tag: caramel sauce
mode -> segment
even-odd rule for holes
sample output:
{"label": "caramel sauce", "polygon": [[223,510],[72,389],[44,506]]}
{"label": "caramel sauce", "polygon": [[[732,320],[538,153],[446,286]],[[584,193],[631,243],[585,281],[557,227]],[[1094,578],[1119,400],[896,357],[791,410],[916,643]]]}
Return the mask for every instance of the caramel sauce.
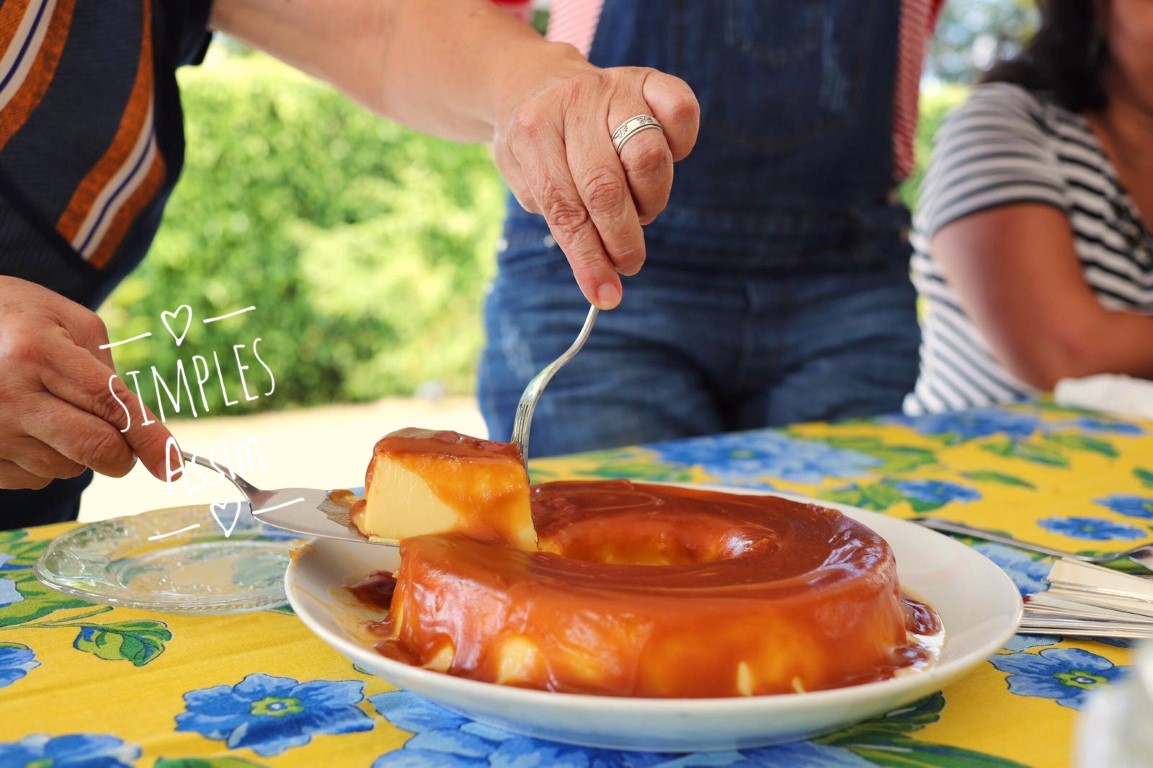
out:
{"label": "caramel sauce", "polygon": [[329,501],[338,506],[346,508],[351,508],[360,498],[357,494],[348,489],[335,489],[330,491],[326,494]]}
{"label": "caramel sauce", "polygon": [[616,481],[549,482],[532,488],[533,519],[544,551],[530,552],[456,533],[412,537],[401,542],[401,562],[389,615],[372,630],[383,638],[377,651],[392,658],[469,678],[555,691],[646,697],[714,697],[811,691],[884,679],[931,662],[934,653],[913,636],[940,632],[940,621],[930,607],[900,593],[892,550],[878,533],[834,510],[770,496],[753,496]]}
{"label": "caramel sauce", "polygon": [[363,605],[373,609],[388,610],[390,606],[397,583],[395,576],[391,573],[384,571],[376,571],[355,583],[346,587]]}
{"label": "caramel sauce", "polygon": [[936,635],[942,632],[943,628],[939,617],[936,613],[928,604],[915,600],[907,595],[903,595],[902,600],[907,625],[911,633],[924,636]]}
{"label": "caramel sauce", "polygon": [[[511,444],[485,440],[446,430],[436,431],[406,427],[389,434],[375,444],[374,455],[388,454],[390,459],[423,479],[433,494],[457,514],[456,529],[478,539],[518,542],[519,525],[528,525],[523,491],[529,483],[520,452]],[[365,531],[364,518],[367,500],[355,501],[349,512],[350,521],[361,531]],[[374,469],[378,465],[374,462],[369,465],[365,482],[366,491],[374,483]],[[478,478],[484,478],[484,485],[478,485]],[[519,494],[509,492],[518,488]]]}
{"label": "caramel sauce", "polygon": [[425,455],[437,460],[442,460],[446,457],[468,458],[499,457],[506,459],[512,458],[518,462],[522,461],[519,451],[510,443],[497,442],[469,436],[451,430],[431,430],[412,427],[397,430],[381,439],[376,446],[377,450],[386,449],[393,452]]}

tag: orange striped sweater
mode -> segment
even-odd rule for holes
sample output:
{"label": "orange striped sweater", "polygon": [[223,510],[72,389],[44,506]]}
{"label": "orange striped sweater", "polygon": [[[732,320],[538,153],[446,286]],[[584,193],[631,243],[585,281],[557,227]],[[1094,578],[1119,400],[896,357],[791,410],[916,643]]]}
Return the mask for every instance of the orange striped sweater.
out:
{"label": "orange striped sweater", "polygon": [[157,229],[164,206],[182,166],[184,140],[175,67],[200,61],[210,37],[206,27],[211,0],[4,0],[0,5],[0,273],[35,281],[89,306],[95,306],[143,257]]}

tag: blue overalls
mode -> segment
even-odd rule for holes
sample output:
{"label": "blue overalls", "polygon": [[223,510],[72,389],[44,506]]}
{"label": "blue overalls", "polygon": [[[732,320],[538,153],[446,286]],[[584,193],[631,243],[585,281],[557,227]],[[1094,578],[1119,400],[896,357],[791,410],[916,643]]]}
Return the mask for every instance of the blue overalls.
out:
{"label": "blue overalls", "polygon": [[[606,0],[589,56],[597,66],[646,65],[677,75],[688,82],[701,102],[701,132],[693,154],[676,166],[670,205],[646,230],[647,260],[640,274],[625,279],[622,305],[601,316],[585,348],[551,383],[536,411],[530,453],[539,456],[782,424],[896,412],[916,378],[919,332],[915,315],[915,293],[908,277],[907,212],[894,195],[892,132],[900,0]],[[485,308],[487,340],[479,375],[479,398],[492,439],[508,439],[517,399],[528,380],[572,342],[587,308],[564,258],[540,216],[525,213],[511,198],[494,280]]]}

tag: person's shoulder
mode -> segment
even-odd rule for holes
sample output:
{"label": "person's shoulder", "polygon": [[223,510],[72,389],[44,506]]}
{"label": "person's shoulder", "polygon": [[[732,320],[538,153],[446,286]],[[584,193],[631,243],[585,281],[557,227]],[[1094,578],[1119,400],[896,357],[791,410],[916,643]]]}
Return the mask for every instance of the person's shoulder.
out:
{"label": "person's shoulder", "polygon": [[1004,110],[1031,113],[1036,113],[1041,111],[1043,104],[1043,99],[1033,92],[1028,90],[1017,84],[1006,82],[988,82],[974,85],[970,91],[968,103],[986,108],[995,108]]}
{"label": "person's shoulder", "polygon": [[977,84],[971,90],[965,102],[956,109],[952,116],[954,122],[989,123],[1004,124],[1014,122],[1018,122],[1024,125],[1039,125],[1044,122],[1047,109],[1046,102],[1037,95],[1015,84],[1000,82]]}
{"label": "person's shoulder", "polygon": [[1017,145],[1031,145],[1038,148],[1045,146],[1052,131],[1051,107],[1043,98],[1015,84],[998,82],[981,84],[972,87],[966,99],[947,116],[935,140],[936,149],[942,153],[951,153],[954,147],[962,146],[975,150],[982,145],[991,150],[994,146]]}
{"label": "person's shoulder", "polygon": [[1048,103],[1021,87],[1006,83],[989,83],[973,87],[965,102],[951,113],[934,138],[932,154],[921,189],[917,223],[918,230],[930,235],[948,223],[981,210],[1024,200],[1043,201],[1062,206],[1062,183],[1057,167]]}

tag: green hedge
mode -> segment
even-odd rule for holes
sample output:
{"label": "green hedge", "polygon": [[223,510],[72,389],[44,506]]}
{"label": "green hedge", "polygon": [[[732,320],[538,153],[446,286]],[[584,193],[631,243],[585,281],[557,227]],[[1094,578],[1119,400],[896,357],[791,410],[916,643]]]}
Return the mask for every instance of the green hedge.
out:
{"label": "green hedge", "polygon": [[915,146],[916,156],[916,169],[902,187],[902,198],[910,208],[915,208],[919,190],[926,164],[929,158],[933,138],[942,120],[952,109],[963,101],[968,91],[967,87],[955,85],[945,85],[922,90],[919,101],[919,113],[917,134]]}
{"label": "green hedge", "polygon": [[[135,370],[148,403],[174,411],[152,383],[153,375],[176,394],[181,366],[189,379],[206,378],[204,401],[193,383],[196,414],[247,412],[301,405],[364,401],[412,393],[425,382],[438,382],[447,392],[471,393],[481,339],[481,306],[503,209],[503,187],[485,147],[456,145],[425,137],[369,115],[330,89],[260,55],[239,55],[220,45],[206,65],[181,72],[189,144],[186,167],[154,247],[141,269],[121,286],[101,311],[115,340],[151,331],[152,338],[115,349],[122,377]],[[950,89],[925,94],[917,158],[922,165],[939,119],[964,93]],[[194,315],[186,339],[179,348],[161,323],[162,313],[189,305]],[[256,310],[208,325],[200,321],[249,306]],[[244,376],[252,401],[242,397],[239,364],[249,365]],[[905,187],[906,200],[914,201],[920,172]],[[232,349],[242,343],[238,362]],[[186,391],[180,407],[190,408]],[[213,354],[222,362],[217,374]]]}
{"label": "green hedge", "polygon": [[[481,335],[481,305],[503,210],[503,187],[485,146],[458,146],[425,137],[369,115],[324,85],[306,79],[267,58],[221,53],[201,67],[182,71],[188,145],[186,165],[157,240],[143,266],[119,288],[101,310],[114,340],[152,331],[153,337],[114,349],[122,377],[138,369],[147,401],[152,402],[151,368],[175,391],[179,365],[193,377],[194,355],[212,362],[214,351],[222,362],[223,377],[213,371],[205,388],[212,414],[312,404],[369,400],[392,394],[410,394],[421,382],[438,381],[449,391],[470,392]],[[239,344],[253,395],[274,387],[274,394],[225,408],[220,378],[233,401],[240,387],[232,345]],[[163,312],[190,305],[194,317],[186,340],[179,348],[161,323]],[[249,306],[257,310],[208,325],[200,321]],[[251,355],[252,341],[260,337],[257,354],[272,371],[274,383]]]}

